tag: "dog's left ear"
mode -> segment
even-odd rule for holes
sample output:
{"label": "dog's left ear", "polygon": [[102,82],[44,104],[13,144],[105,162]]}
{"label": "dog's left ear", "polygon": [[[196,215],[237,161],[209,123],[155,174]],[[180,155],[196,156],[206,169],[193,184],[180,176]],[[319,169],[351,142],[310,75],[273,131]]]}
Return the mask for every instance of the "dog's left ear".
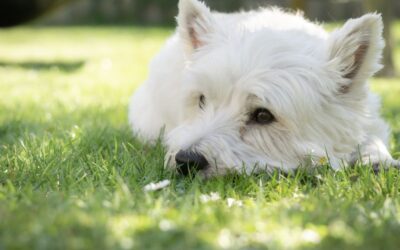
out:
{"label": "dog's left ear", "polygon": [[372,76],[382,68],[380,61],[382,55],[382,51],[384,47],[384,41],[382,37],[383,25],[381,15],[377,14],[368,14],[356,19],[351,19],[345,23],[343,27],[332,32],[328,40],[328,53],[330,65],[335,71],[339,71],[342,77],[339,87],[339,92],[344,94],[363,91],[368,78]]}
{"label": "dog's left ear", "polygon": [[186,44],[188,52],[191,52],[196,49],[204,45],[209,37],[211,33],[213,33],[215,26],[213,17],[209,8],[202,2],[195,0],[179,0],[179,13],[177,18],[178,26],[178,31],[181,37]]}

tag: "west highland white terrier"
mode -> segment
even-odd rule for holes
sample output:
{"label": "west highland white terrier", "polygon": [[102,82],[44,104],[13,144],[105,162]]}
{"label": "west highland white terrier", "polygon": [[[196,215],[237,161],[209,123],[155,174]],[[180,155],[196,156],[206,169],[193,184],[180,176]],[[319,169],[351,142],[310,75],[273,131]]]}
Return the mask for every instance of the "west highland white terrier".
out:
{"label": "west highland white terrier", "polygon": [[212,13],[205,4],[196,0],[180,0],[177,31],[151,63],[148,80],[135,92],[130,105],[129,120],[135,134],[146,141],[153,142],[161,135],[168,150],[166,158],[167,165],[177,169],[184,174],[192,171],[208,177],[232,171],[250,173],[278,169],[289,172],[300,166],[316,166],[329,163],[335,170],[356,162],[385,166],[400,166],[399,162],[393,159],[388,150],[389,128],[379,115],[380,99],[369,91],[367,80],[381,69],[380,61],[384,44],[382,36],[383,25],[380,14],[367,14],[359,18],[347,21],[342,27],[328,34],[322,27],[307,20],[300,14],[287,13],[275,8],[232,14]]}

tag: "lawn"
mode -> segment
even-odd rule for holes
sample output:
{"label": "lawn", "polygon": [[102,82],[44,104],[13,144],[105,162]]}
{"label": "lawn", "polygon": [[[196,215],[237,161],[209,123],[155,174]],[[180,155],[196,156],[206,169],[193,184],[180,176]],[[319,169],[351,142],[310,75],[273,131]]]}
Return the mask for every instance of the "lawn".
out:
{"label": "lawn", "polygon": [[[206,182],[196,178],[184,178],[163,169],[164,147],[144,145],[132,136],[127,123],[127,107],[130,95],[146,77],[147,65],[171,30],[115,27],[25,28],[0,30],[0,162],[0,249],[268,249],[398,249],[400,244],[400,173],[395,169],[374,175],[367,165],[336,172],[326,167],[311,173],[299,172],[290,176],[274,175],[230,176],[216,178]],[[393,128],[391,151],[400,158],[400,79],[373,79],[372,89],[382,95],[384,106],[382,112]],[[161,190],[144,192],[145,185],[169,179],[170,185]],[[396,64],[400,67],[400,23],[396,27]]]}

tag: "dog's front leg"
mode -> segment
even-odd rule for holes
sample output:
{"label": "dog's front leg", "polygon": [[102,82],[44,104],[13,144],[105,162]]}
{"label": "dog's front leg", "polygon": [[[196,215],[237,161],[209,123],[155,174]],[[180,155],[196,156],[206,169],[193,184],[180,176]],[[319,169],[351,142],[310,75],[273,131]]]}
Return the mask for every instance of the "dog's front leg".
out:
{"label": "dog's front leg", "polygon": [[374,171],[378,171],[380,167],[386,168],[391,167],[395,167],[400,168],[400,161],[393,159],[388,150],[383,140],[376,136],[372,136],[366,140],[353,155],[352,163],[359,162],[365,165],[370,165],[373,167]]}

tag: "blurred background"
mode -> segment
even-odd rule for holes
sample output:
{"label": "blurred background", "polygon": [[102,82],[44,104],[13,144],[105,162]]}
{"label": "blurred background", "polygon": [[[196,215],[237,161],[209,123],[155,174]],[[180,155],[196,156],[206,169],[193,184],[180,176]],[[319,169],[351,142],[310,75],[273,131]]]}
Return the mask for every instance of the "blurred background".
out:
{"label": "blurred background", "polygon": [[[178,0],[2,0],[2,2],[17,6],[26,4],[25,11],[31,10],[35,11],[46,6],[63,6],[46,17],[40,23],[45,24],[58,25],[85,24],[134,23],[150,25],[170,25],[174,24],[174,17],[177,13],[177,4]],[[259,7],[272,5],[279,6],[286,8],[299,9],[305,12],[310,19],[322,21],[336,21],[358,16],[368,10],[382,9],[387,14],[392,14],[400,17],[400,1],[392,0],[203,0],[214,10],[227,12],[240,10],[253,9]],[[4,12],[16,15],[17,13],[10,13],[6,8],[2,8]],[[390,8],[384,9],[384,5],[390,6]]]}
{"label": "blurred background", "polygon": [[[177,0],[78,0],[70,2],[61,10],[47,18],[44,22],[48,24],[74,24],[91,23],[95,24],[102,23],[134,23],[160,25],[170,24],[174,24],[174,17],[177,13]],[[204,0],[212,9],[220,11],[234,11],[252,9],[262,6],[276,5],[286,8],[299,9],[303,10],[310,19],[316,19],[320,21],[332,21],[341,20],[360,15],[367,10],[372,10],[381,9],[387,12],[383,14],[392,14],[400,17],[400,1],[390,0]],[[38,2],[58,2],[55,0],[35,0]],[[383,8],[385,4],[389,7],[387,9]],[[34,2],[34,0],[29,0],[29,2]]]}

